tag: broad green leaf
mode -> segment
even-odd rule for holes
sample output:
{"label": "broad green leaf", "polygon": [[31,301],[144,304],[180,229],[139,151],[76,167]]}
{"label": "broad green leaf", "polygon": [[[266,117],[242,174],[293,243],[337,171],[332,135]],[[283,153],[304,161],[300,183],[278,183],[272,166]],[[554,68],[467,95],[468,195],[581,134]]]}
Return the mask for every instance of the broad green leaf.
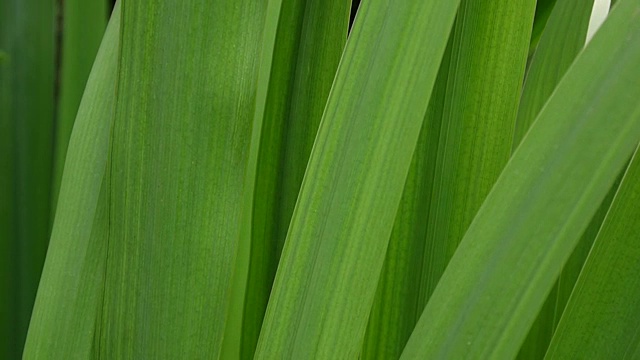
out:
{"label": "broad green leaf", "polygon": [[633,98],[640,89],[640,74],[636,71],[640,59],[640,4],[635,0],[622,0],[586,49],[579,57],[563,79],[521,145],[516,151],[471,225],[421,317],[402,355],[403,359],[426,358],[510,358],[515,356],[530,326],[564,264],[623,166],[640,139],[640,104]]}
{"label": "broad green leaf", "polygon": [[252,222],[251,255],[243,324],[242,358],[251,358],[254,353],[280,255],[310,153],[347,36],[350,5],[350,0],[282,0],[264,114],[256,114],[263,117],[257,167]]}
{"label": "broad green leaf", "polygon": [[242,199],[255,100],[258,66],[266,6],[266,2],[221,0],[213,1],[189,0],[180,2],[127,0],[122,5],[121,50],[116,111],[110,143],[107,186],[109,206],[108,254],[98,353],[102,358],[216,358],[220,353],[241,221]]}
{"label": "broad green leaf", "polygon": [[120,22],[120,6],[116,4],[89,78],[78,112],[70,142],[61,186],[56,218],[54,222],[51,239],[25,346],[24,359],[89,359],[94,349],[94,339],[99,333],[97,326],[104,287],[104,268],[106,259],[108,222],[107,211],[108,206],[104,184],[110,133],[115,104]]}
{"label": "broad green leaf", "polygon": [[58,70],[59,82],[59,99],[57,105],[57,117],[55,123],[54,160],[52,191],[52,215],[54,214],[68,145],[80,102],[82,98],[85,86],[104,33],[107,19],[107,0],[63,0],[62,5],[62,42],[60,58],[61,64]]}
{"label": "broad green leaf", "polygon": [[[640,246],[638,246],[638,236],[640,232],[640,174],[640,157],[637,152],[629,166],[588,258],[557,329],[545,358],[550,359],[585,358],[637,359],[640,355]],[[636,14],[640,8],[636,7]],[[621,6],[627,5],[621,2]]]}
{"label": "broad green leaf", "polygon": [[362,3],[339,67],[310,158],[286,240],[256,351],[256,359],[355,358],[360,352],[369,313],[396,213],[430,95],[458,5],[458,1],[380,1]]}
{"label": "broad green leaf", "polygon": [[514,137],[513,148],[518,146],[548,99],[580,51],[584,48],[590,16],[593,6],[594,0],[557,0],[541,38],[539,44],[530,64],[521,97]]}
{"label": "broad green leaf", "polygon": [[53,137],[55,68],[54,63],[54,34],[55,2],[51,0],[3,0],[0,6],[0,49],[3,53],[0,123],[2,150],[0,154],[0,215],[4,217],[0,222],[0,247],[3,251],[1,256],[3,285],[0,291],[0,307],[3,320],[0,326],[0,357],[18,358],[21,354],[45,256],[50,228],[50,197],[52,158],[51,153]]}

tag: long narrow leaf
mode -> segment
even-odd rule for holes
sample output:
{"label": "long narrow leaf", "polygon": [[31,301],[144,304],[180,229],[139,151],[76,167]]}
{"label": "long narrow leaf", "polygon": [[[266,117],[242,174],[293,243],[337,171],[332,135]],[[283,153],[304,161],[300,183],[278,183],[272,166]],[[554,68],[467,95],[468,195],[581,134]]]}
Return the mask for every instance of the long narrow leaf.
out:
{"label": "long narrow leaf", "polygon": [[640,60],[640,7],[636,0],[622,0],[590,44],[567,73],[507,166],[473,222],[423,314],[403,353],[403,358],[509,358],[515,356],[525,335],[566,260],[640,138],[640,104],[632,99],[640,89],[640,75],[636,67]]}
{"label": "long narrow leaf", "polygon": [[521,86],[524,76],[535,5],[535,1],[525,0],[505,2],[469,0],[462,3],[453,33],[452,53],[442,118],[442,130],[440,135],[432,196],[427,223],[427,231],[420,285],[420,303],[425,306],[434,289],[469,225],[509,158]]}
{"label": "long narrow leaf", "polygon": [[120,7],[117,3],[90,75],[78,112],[69,146],[67,159],[61,185],[57,214],[52,231],[51,239],[25,346],[24,359],[90,359],[93,349],[102,298],[107,245],[108,220],[106,211],[108,207],[104,184],[109,138],[115,103],[120,21]]}
{"label": "long narrow leaf", "polygon": [[549,348],[546,359],[588,358],[635,359],[640,356],[640,249],[638,242],[640,231],[640,165],[640,157],[637,151],[629,166],[588,258]]}
{"label": "long narrow leaf", "polygon": [[258,156],[252,224],[251,256],[243,325],[243,358],[251,358],[254,352],[281,252],[309,156],[346,39],[348,30],[349,0],[295,0],[282,2],[276,38]]}
{"label": "long narrow leaf", "polygon": [[[594,0],[558,0],[550,16],[530,65],[523,91],[514,138],[514,150],[519,144],[543,106],[580,51],[584,48],[589,20]],[[562,272],[558,281],[549,295],[520,350],[518,359],[541,359],[544,355],[558,321],[584,261],[605,215],[613,195],[613,190],[592,220]]]}
{"label": "long narrow leaf", "polygon": [[52,213],[55,211],[68,145],[80,102],[82,98],[85,86],[105,30],[107,18],[106,0],[63,0],[62,4],[63,8],[61,63],[58,71],[60,78],[59,100],[57,106],[57,118],[55,123],[54,160],[52,191]]}
{"label": "long narrow leaf", "polygon": [[419,132],[457,6],[457,1],[381,1],[362,3],[341,62],[314,146],[288,233],[256,352],[256,359],[355,358],[359,353],[385,252]]}
{"label": "long narrow leaf", "polygon": [[0,104],[4,107],[0,111],[0,127],[3,132],[1,140],[8,145],[0,155],[2,167],[0,171],[1,185],[0,214],[8,217],[0,220],[0,242],[5,249],[7,258],[2,260],[6,273],[0,276],[10,280],[0,294],[0,307],[7,322],[0,324],[0,357],[20,357],[44,260],[50,231],[50,195],[52,164],[51,152],[53,137],[55,70],[54,27],[55,9],[53,0],[3,0],[0,6],[0,49],[3,59],[2,89]]}
{"label": "long narrow leaf", "polygon": [[544,105],[549,98],[556,86],[585,44],[590,15],[593,7],[594,0],[557,0],[541,38],[539,44],[531,62],[522,93],[514,137],[513,148],[517,147]]}
{"label": "long narrow leaf", "polygon": [[374,358],[393,358],[399,356],[427,301],[470,222],[509,158],[513,131],[521,86],[524,75],[535,5],[535,1],[523,0],[507,2],[483,1],[462,1],[451,39],[449,55],[445,58],[432,103],[425,122],[409,180],[395,226],[379,290],[380,299],[375,305],[366,345],[368,349],[365,355]]}
{"label": "long narrow leaf", "polygon": [[431,198],[441,121],[441,117],[446,93],[446,81],[448,76],[451,53],[451,41],[449,41],[436,81],[414,154],[393,228],[370,316],[361,357],[365,359],[388,358],[398,358],[402,351],[424,307],[420,300],[420,288],[418,284],[421,279],[415,275],[422,271],[426,225]]}
{"label": "long narrow leaf", "polygon": [[16,312],[12,310],[17,308],[16,297],[12,295],[16,287],[15,283],[17,279],[13,277],[14,259],[13,248],[15,244],[11,240],[16,231],[14,227],[15,223],[13,206],[14,198],[13,184],[14,180],[12,174],[14,166],[14,158],[13,153],[15,149],[13,131],[13,124],[11,120],[11,83],[10,78],[11,70],[7,51],[9,27],[10,22],[5,21],[9,8],[9,1],[1,1],[0,7],[0,28],[0,295],[0,355],[7,357],[19,355],[15,329],[17,321],[15,318]]}

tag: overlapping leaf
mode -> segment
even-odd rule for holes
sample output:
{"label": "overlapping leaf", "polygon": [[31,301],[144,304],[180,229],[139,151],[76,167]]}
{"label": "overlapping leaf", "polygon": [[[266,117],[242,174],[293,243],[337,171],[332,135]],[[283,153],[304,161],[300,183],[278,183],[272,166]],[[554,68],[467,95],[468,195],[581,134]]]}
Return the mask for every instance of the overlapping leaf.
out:
{"label": "overlapping leaf", "polygon": [[546,359],[593,358],[634,359],[640,357],[640,247],[638,243],[640,232],[640,168],[640,158],[637,152],[631,162],[586,262],[549,348]]}
{"label": "overlapping leaf", "polygon": [[635,0],[621,0],[607,22],[567,73],[507,166],[473,222],[423,314],[403,354],[404,359],[448,357],[513,357],[566,260],[640,138],[640,105],[631,99],[640,89],[640,76],[636,68],[640,55],[640,4]]}
{"label": "overlapping leaf", "polygon": [[251,238],[251,257],[243,323],[243,358],[251,358],[254,353],[280,255],[310,153],[347,36],[350,2],[346,0],[295,0],[282,2],[278,23],[264,114],[255,114],[263,117],[255,183]]}
{"label": "overlapping leaf", "polygon": [[482,1],[462,1],[450,42],[422,132],[395,226],[379,290],[379,301],[375,303],[365,349],[365,356],[376,358],[391,358],[399,356],[420,314],[471,220],[509,158],[513,131],[521,86],[523,80],[535,5],[535,1],[524,0],[508,2]]}
{"label": "overlapping leaf", "polygon": [[60,57],[61,61],[59,72],[59,94],[57,106],[57,115],[55,123],[54,160],[54,165],[52,185],[52,214],[55,211],[68,145],[80,102],[84,93],[86,83],[104,33],[107,19],[107,4],[105,0],[65,0],[62,4],[62,42]]}
{"label": "overlapping leaf", "polygon": [[106,189],[104,185],[109,139],[115,105],[120,23],[120,7],[117,3],[87,83],[70,142],[62,180],[56,219],[53,226],[51,240],[25,347],[24,359],[49,359],[56,358],[75,359],[89,359],[94,350],[94,338],[98,335],[96,328],[101,309],[104,278],[104,267],[106,259],[108,227]]}
{"label": "overlapping leaf", "polygon": [[458,2],[379,1],[362,3],[344,54],[325,110],[290,226],[255,356],[259,359],[284,358],[352,358],[359,353],[385,252],[419,132]]}

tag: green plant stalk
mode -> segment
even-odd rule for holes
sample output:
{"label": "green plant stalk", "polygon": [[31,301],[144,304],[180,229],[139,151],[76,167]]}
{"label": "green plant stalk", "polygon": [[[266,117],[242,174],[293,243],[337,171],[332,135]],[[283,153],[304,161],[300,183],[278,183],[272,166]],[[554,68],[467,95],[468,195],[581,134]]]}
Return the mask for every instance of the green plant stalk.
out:
{"label": "green plant stalk", "polygon": [[73,126],[86,84],[90,72],[103,36],[107,20],[107,0],[63,0],[61,64],[58,73],[60,78],[59,83],[59,99],[57,105],[57,117],[55,122],[54,161],[51,200],[52,218],[55,213],[60,184],[69,142]]}
{"label": "green plant stalk", "polygon": [[525,69],[531,29],[536,1],[524,0],[505,2],[463,0],[452,35],[452,61],[446,81],[447,92],[442,113],[438,115],[442,122],[428,219],[423,263],[419,282],[415,286],[420,288],[419,305],[424,307],[473,218],[510,157],[514,123]]}
{"label": "green plant stalk", "polygon": [[11,272],[2,275],[6,289],[2,289],[0,304],[6,320],[2,325],[1,342],[0,357],[18,358],[21,353],[47,247],[50,227],[50,189],[52,160],[51,156],[54,107],[54,0],[5,0],[2,5],[2,33],[0,37],[0,49],[3,53],[2,106],[2,135],[12,139],[5,146],[12,146],[0,154],[2,167],[0,174],[3,194],[0,200],[0,214],[7,217],[0,221],[0,241],[7,257],[4,270]]}
{"label": "green plant stalk", "polygon": [[115,7],[87,83],[70,140],[67,159],[61,184],[57,214],[53,225],[51,239],[25,346],[23,359],[91,359],[96,347],[94,343],[99,333],[99,319],[104,288],[104,269],[107,255],[108,207],[105,179],[109,139],[115,106],[120,20],[120,6],[118,1]]}
{"label": "green plant stalk", "polygon": [[421,272],[426,232],[426,221],[431,200],[431,190],[433,183],[442,112],[446,93],[446,81],[449,70],[451,51],[451,41],[449,41],[436,81],[411,164],[386,254],[370,316],[361,355],[362,359],[390,359],[399,357],[416,323],[423,308],[418,302],[419,289],[416,285],[416,272]]}
{"label": "green plant stalk", "polygon": [[265,110],[263,115],[261,136],[257,165],[252,225],[251,257],[243,323],[242,358],[249,359],[254,353],[276,270],[304,173],[326,102],[347,37],[350,6],[350,0],[288,0],[282,2],[279,18]]}
{"label": "green plant stalk", "polygon": [[640,206],[640,157],[637,151],[629,166],[582,271],[552,341],[545,359],[588,358],[601,358],[634,359],[640,357],[640,334],[638,323],[640,312],[640,261],[640,248],[637,241],[640,230]]}
{"label": "green plant stalk", "polygon": [[619,3],[603,26],[567,73],[500,177],[469,229],[421,317],[402,355],[403,359],[426,358],[510,358],[515,356],[548,293],[583,232],[640,139],[640,103],[630,100],[640,89],[640,75],[635,67],[640,60],[640,5],[634,0],[624,0]]}
{"label": "green plant stalk", "polygon": [[222,0],[206,2],[191,0],[180,2],[131,0],[122,3],[121,51],[116,110],[110,145],[108,167],[109,229],[104,301],[102,315],[99,354],[105,358],[217,358],[220,354],[241,222],[242,202],[255,102],[258,66],[266,7],[264,2]]}
{"label": "green plant stalk", "polygon": [[288,233],[256,351],[256,359],[354,358],[360,353],[370,310],[387,246],[415,147],[433,86],[457,8],[458,2],[379,1],[362,3],[339,67],[311,155]]}

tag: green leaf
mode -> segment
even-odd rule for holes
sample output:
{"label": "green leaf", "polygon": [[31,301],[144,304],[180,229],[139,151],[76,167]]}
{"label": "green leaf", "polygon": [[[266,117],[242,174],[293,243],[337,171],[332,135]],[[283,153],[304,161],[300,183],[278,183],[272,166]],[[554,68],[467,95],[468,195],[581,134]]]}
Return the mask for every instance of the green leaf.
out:
{"label": "green leaf", "polygon": [[415,276],[422,271],[426,225],[431,199],[441,122],[441,118],[446,92],[446,82],[449,70],[451,51],[451,40],[449,40],[436,81],[411,164],[386,254],[368,324],[361,356],[363,359],[380,358],[398,358],[402,351],[424,307],[419,301],[420,289],[419,285],[420,277]]}
{"label": "green leaf", "polygon": [[[545,359],[590,358],[634,359],[640,356],[640,265],[640,248],[638,244],[638,235],[640,231],[640,174],[640,156],[636,151],[599,233],[556,331]],[[640,8],[636,7],[630,11],[640,12]],[[621,1],[620,6],[627,5]]]}
{"label": "green leaf", "polygon": [[94,337],[100,333],[96,330],[104,288],[104,268],[106,259],[108,226],[106,189],[104,185],[109,139],[115,104],[120,22],[120,7],[117,2],[86,86],[69,144],[68,154],[61,186],[56,218],[53,226],[51,239],[25,346],[24,359],[90,359],[94,348]]}
{"label": "green leaf", "polygon": [[[11,310],[17,309],[17,298],[11,295],[16,288],[16,279],[13,275],[14,261],[14,242],[12,238],[16,232],[15,227],[13,200],[14,195],[13,188],[14,148],[13,125],[11,118],[11,83],[10,76],[11,72],[9,55],[0,49],[1,56],[0,63],[0,355],[8,358],[19,357],[19,348],[17,344],[17,323],[16,312]],[[8,34],[8,22],[4,21],[8,9],[9,1],[2,1],[0,5],[0,24],[0,46],[4,47],[6,39],[4,34]]]}
{"label": "green leaf", "polygon": [[251,256],[244,315],[242,358],[251,358],[254,353],[280,255],[310,153],[347,36],[350,5],[350,0],[295,0],[282,2],[279,18],[265,108],[262,123],[256,177],[252,224]]}
{"label": "green leaf", "polygon": [[640,58],[640,4],[635,0],[622,0],[586,49],[579,57],[563,79],[524,140],[511,159],[469,229],[427,306],[403,353],[403,359],[426,358],[513,358],[566,260],[640,138],[640,104],[633,100],[640,87],[640,74],[636,71]]}
{"label": "green leaf", "polygon": [[0,47],[5,53],[3,64],[0,94],[0,141],[2,145],[0,156],[0,223],[1,272],[2,286],[0,290],[0,319],[0,358],[20,358],[45,256],[50,228],[50,195],[52,162],[51,155],[53,136],[55,70],[54,65],[54,27],[55,9],[53,0],[3,0],[0,6]]}
{"label": "green leaf", "polygon": [[98,354],[104,358],[217,358],[220,353],[241,222],[242,198],[254,110],[258,67],[266,3],[253,1],[128,1],[123,2],[120,64],[116,112],[110,144],[107,188],[109,203],[108,255]]}
{"label": "green leaf", "polygon": [[246,295],[251,251],[252,218],[258,156],[262,130],[263,116],[267,97],[280,10],[282,5],[282,0],[269,0],[267,4],[263,33],[262,47],[258,72],[258,80],[256,92],[256,104],[254,113],[248,161],[242,203],[241,225],[237,256],[231,285],[230,302],[220,357],[224,359],[233,359],[240,358],[243,348],[242,343],[244,315],[244,308],[247,301]]}
{"label": "green leaf", "polygon": [[446,42],[458,5],[457,1],[433,2],[411,1],[362,3],[330,94],[290,225],[256,352],[256,359],[354,358],[359,354],[382,263],[413,153]]}
{"label": "green leaf", "polygon": [[522,93],[517,119],[513,145],[514,149],[518,146],[559,82],[575,59],[579,52],[584,48],[591,11],[593,7],[594,0],[557,0],[531,62]]}
{"label": "green leaf", "polygon": [[52,214],[54,214],[69,141],[80,102],[82,98],[86,83],[104,33],[107,19],[107,4],[105,0],[63,0],[62,30],[61,63],[59,69],[59,100],[57,104],[57,116],[55,124],[54,159],[52,194]]}
{"label": "green leaf", "polygon": [[452,52],[445,99],[442,115],[442,130],[440,135],[432,196],[427,223],[427,232],[420,286],[422,306],[426,305],[429,298],[468,227],[511,155],[511,145],[521,86],[524,76],[528,46],[535,5],[535,1],[525,0],[505,2],[463,0],[453,34]]}
{"label": "green leaf", "polygon": [[582,235],[571,255],[565,264],[555,284],[541,309],[522,346],[518,355],[518,359],[542,359],[546,352],[554,332],[571,294],[584,263],[589,253],[618,187],[621,178],[618,177]]}
{"label": "green leaf", "polygon": [[550,16],[558,0],[537,0],[534,20],[530,43],[529,55],[533,55],[535,52],[539,43],[541,37],[547,25]]}
{"label": "green leaf", "polygon": [[[514,137],[514,150],[521,141],[536,117],[579,52],[584,48],[593,0],[558,0],[552,12],[537,49],[530,64],[522,95]],[[544,355],[558,321],[584,261],[610,204],[615,188],[601,206],[585,232],[542,308],[527,337],[519,353],[518,359],[541,359]]]}
{"label": "green leaf", "polygon": [[379,290],[379,298],[374,307],[365,345],[365,357],[380,358],[398,358],[429,297],[474,215],[509,158],[515,118],[525,69],[535,2],[530,0],[499,2],[487,1],[462,1],[450,43],[450,54],[445,57],[436,89],[422,132],[393,233]]}

